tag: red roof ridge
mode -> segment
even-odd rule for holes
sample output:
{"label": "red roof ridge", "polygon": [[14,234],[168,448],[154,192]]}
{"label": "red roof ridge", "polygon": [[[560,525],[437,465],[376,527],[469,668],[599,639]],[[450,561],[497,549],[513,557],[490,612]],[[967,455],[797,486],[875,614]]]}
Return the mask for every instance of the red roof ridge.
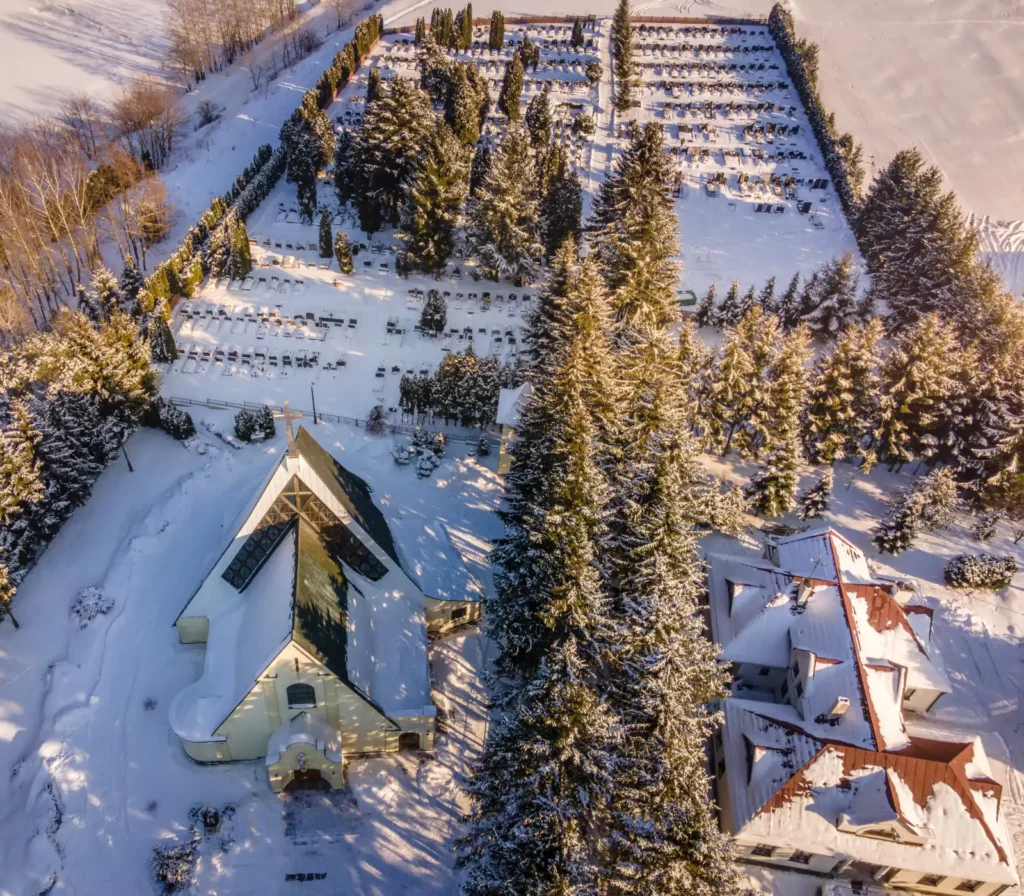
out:
{"label": "red roof ridge", "polygon": [[879,720],[868,690],[866,673],[861,660],[861,647],[854,620],[852,607],[842,578],[839,560],[834,543],[829,537],[828,541],[837,573],[836,587],[839,593],[854,647],[854,661],[862,696],[862,701],[866,709],[875,748],[885,747],[881,733]]}

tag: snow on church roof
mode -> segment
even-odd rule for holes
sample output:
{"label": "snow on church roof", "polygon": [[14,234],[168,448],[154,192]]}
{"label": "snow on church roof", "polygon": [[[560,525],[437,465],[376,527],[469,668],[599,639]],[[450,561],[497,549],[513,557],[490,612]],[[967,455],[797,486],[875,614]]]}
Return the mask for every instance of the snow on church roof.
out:
{"label": "snow on church roof", "polygon": [[732,834],[765,844],[823,855],[844,855],[866,863],[1001,883],[1017,883],[1007,832],[999,819],[1000,786],[992,780],[986,757],[978,739],[939,740],[912,737],[903,750],[879,752],[812,735],[786,711],[792,708],[733,698],[726,699],[723,739],[728,777],[724,810],[731,822]]}
{"label": "snow on church roof", "polygon": [[[296,440],[296,456],[283,456],[252,504],[236,535],[180,616],[208,618],[209,632],[203,677],[180,693],[171,708],[172,727],[181,738],[191,741],[215,740],[215,731],[249,692],[261,673],[291,639],[388,716],[433,714],[429,683],[424,595],[402,569],[385,517],[373,503],[367,485],[340,465],[301,427]],[[260,529],[284,517],[287,534],[265,554],[251,548]],[[242,553],[256,566],[242,577],[230,571]]]}

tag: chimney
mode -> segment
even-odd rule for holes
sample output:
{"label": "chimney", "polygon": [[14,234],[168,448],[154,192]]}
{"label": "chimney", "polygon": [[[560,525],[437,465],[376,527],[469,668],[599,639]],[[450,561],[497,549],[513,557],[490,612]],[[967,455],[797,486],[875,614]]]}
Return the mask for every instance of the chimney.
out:
{"label": "chimney", "polygon": [[833,719],[838,719],[844,715],[848,710],[850,706],[850,702],[848,698],[844,696],[838,696],[829,713],[829,717]]}

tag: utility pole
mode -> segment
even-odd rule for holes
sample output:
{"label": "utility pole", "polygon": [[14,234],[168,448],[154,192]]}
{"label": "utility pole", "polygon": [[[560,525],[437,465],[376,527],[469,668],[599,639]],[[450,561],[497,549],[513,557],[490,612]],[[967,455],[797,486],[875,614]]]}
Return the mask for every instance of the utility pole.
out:
{"label": "utility pole", "polygon": [[315,404],[315,398],[314,387],[312,383],[310,385],[312,403],[313,415],[313,421],[315,425],[318,423],[317,414]]}

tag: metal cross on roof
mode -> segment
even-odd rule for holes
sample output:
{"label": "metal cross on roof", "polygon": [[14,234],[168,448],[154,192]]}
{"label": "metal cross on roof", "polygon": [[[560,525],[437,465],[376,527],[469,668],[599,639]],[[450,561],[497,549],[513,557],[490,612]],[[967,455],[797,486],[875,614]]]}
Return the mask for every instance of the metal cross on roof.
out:
{"label": "metal cross on roof", "polygon": [[290,410],[289,401],[285,401],[283,407],[283,413],[274,413],[275,419],[284,419],[287,438],[287,449],[289,457],[294,458],[298,456],[292,422],[303,417],[302,412]]}

